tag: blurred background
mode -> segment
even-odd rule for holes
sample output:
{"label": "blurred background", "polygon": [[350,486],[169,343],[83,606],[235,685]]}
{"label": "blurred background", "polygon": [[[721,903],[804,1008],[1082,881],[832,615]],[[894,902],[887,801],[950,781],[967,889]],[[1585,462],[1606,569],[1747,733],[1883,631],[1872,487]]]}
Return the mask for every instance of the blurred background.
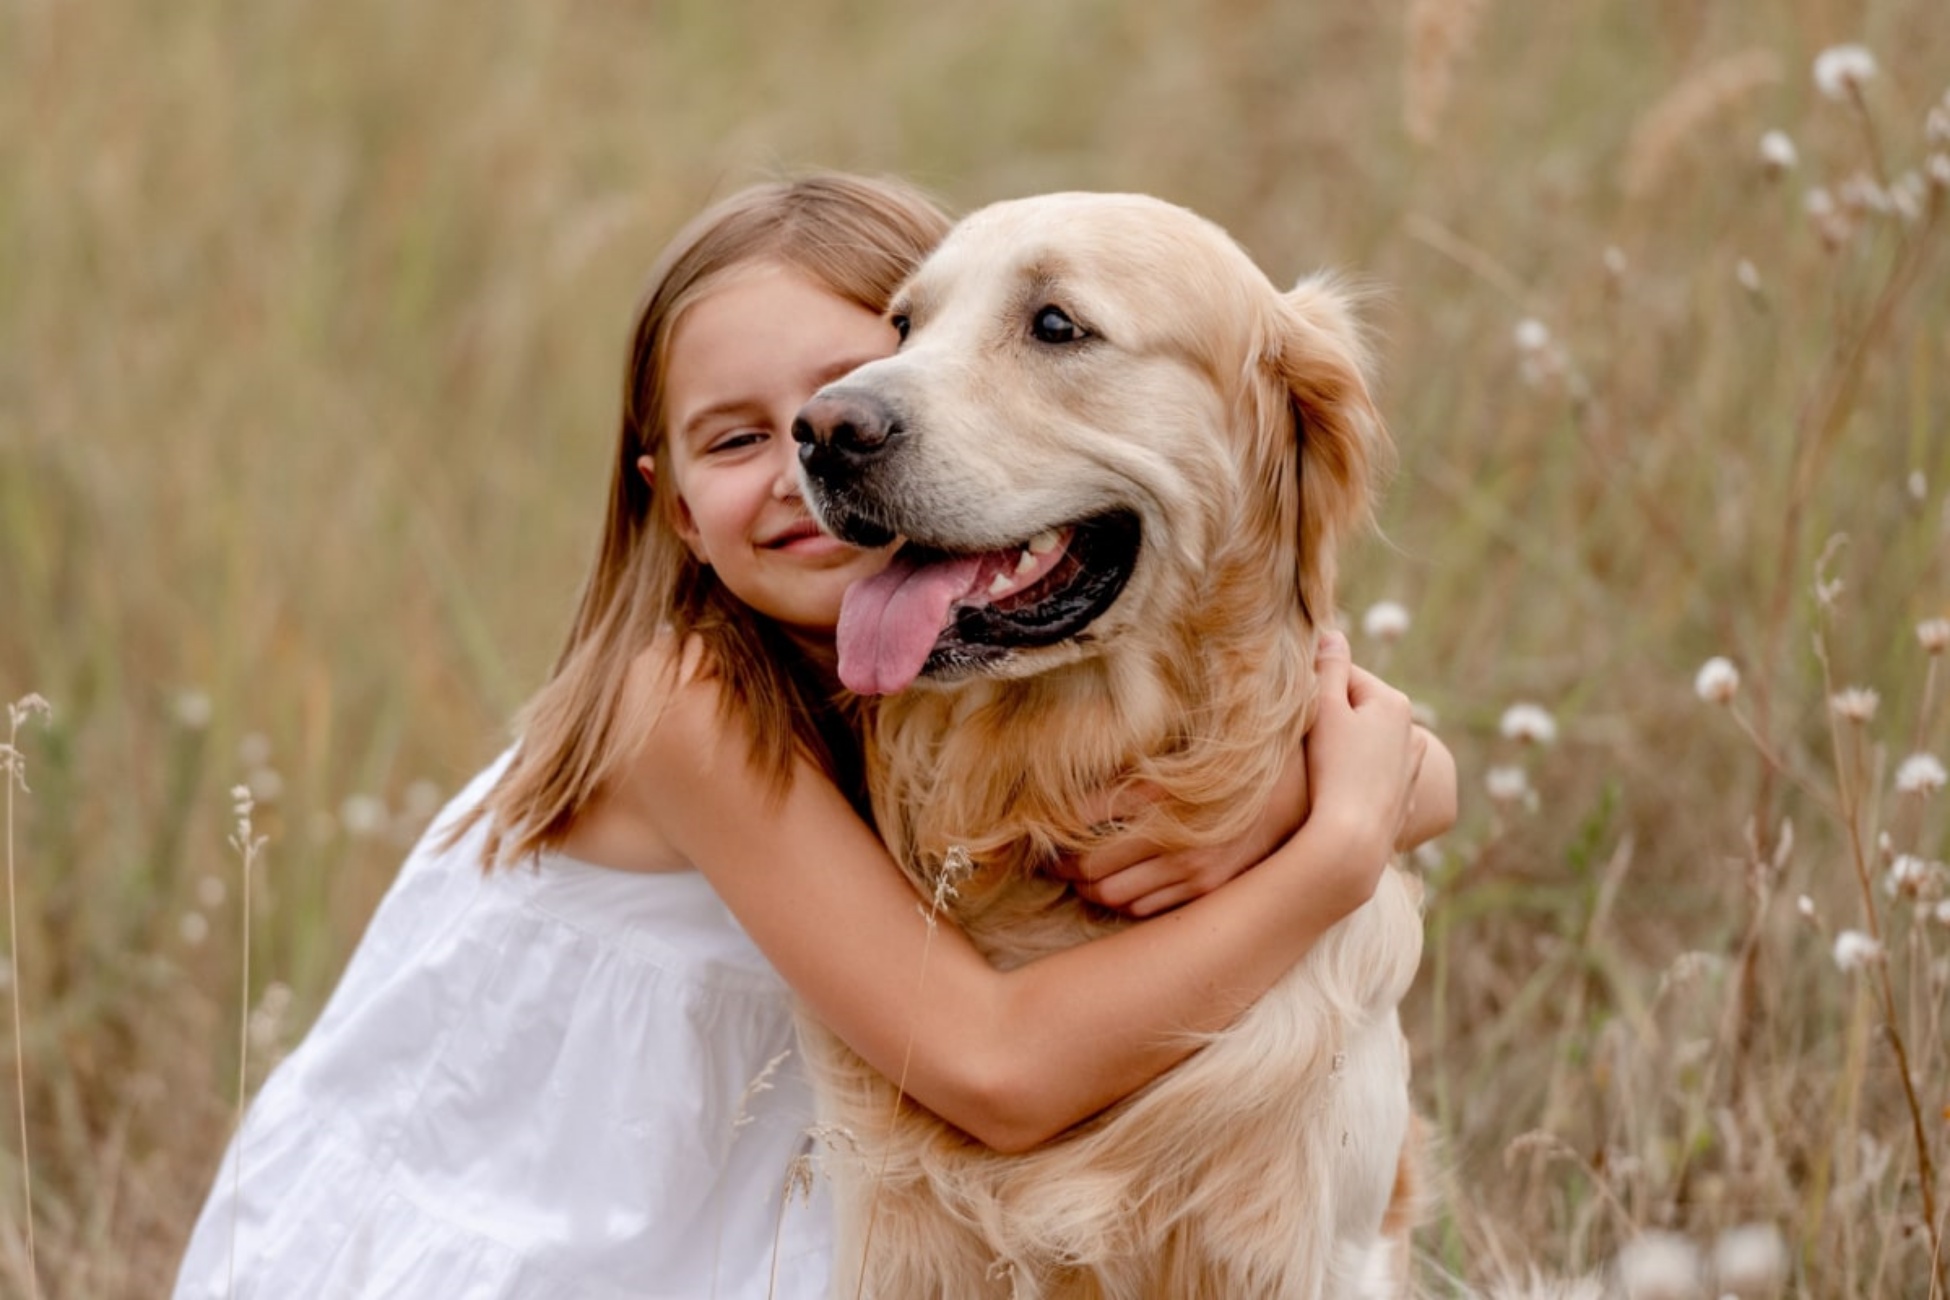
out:
{"label": "blurred background", "polygon": [[[978,9],[834,0],[588,0],[518,4],[181,0],[165,5],[6,0],[0,22],[0,698],[50,702],[6,718],[21,770],[4,824],[16,928],[4,951],[0,1295],[161,1295],[247,1088],[304,1032],[418,829],[489,756],[553,657],[596,540],[634,299],[660,245],[701,206],[751,181],[815,165],[907,175],[959,208],[1056,187],[1152,191],[1227,225],[1277,282],[1331,266],[1371,286],[1383,398],[1402,464],[1342,586],[1357,653],[1424,703],[1462,764],[1463,824],[1414,864],[1430,883],[1428,955],[1409,1011],[1420,1099],[1443,1148],[1444,1174],[1419,1241],[1433,1292],[1531,1267],[1633,1283],[1633,1261],[1659,1257],[1713,1293],[1924,1296],[1950,1190],[1950,921],[1940,760],[1950,562],[1950,30],[1938,0],[1305,5],[1258,0],[994,0]],[[248,966],[231,788],[254,794]],[[39,1281],[30,1286],[22,1109]]]}

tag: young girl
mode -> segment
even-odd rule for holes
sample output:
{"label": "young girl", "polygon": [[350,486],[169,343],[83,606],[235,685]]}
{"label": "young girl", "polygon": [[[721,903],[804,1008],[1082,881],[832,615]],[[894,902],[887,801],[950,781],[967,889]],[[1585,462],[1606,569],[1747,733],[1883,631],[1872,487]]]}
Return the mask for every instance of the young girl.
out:
{"label": "young girl", "polygon": [[1345,641],[1324,637],[1319,720],[1304,749],[1314,811],[1283,843],[1294,809],[1269,808],[1259,842],[1160,858],[1127,844],[1070,866],[1094,898],[1160,918],[1012,972],[996,972],[953,927],[932,925],[863,817],[858,721],[834,678],[833,632],[843,589],[887,557],[844,547],[814,529],[796,488],[792,416],[818,387],[896,346],[881,308],[947,227],[938,209],[902,186],[843,176],[750,189],[703,215],[664,254],[636,326],[607,533],[563,656],[523,719],[519,744],[456,798],[408,860],[311,1035],[270,1077],[225,1160],[183,1260],[176,1296],[446,1300],[561,1297],[814,1297],[828,1293],[828,1230],[817,1176],[804,1205],[811,1104],[790,1054],[792,994],[920,1102],[994,1147],[1017,1150],[1048,1138],[1132,1091],[1186,1054],[1187,1032],[1221,1028],[1366,897],[1416,805],[1410,837],[1446,826],[1455,797],[1448,755],[1411,728],[1404,698],[1347,663]]}

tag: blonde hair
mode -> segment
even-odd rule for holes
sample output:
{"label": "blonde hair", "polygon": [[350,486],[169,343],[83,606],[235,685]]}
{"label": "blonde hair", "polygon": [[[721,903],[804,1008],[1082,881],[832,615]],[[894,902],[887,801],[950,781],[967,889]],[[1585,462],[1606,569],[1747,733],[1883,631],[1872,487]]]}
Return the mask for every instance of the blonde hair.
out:
{"label": "blonde hair", "polygon": [[519,715],[516,752],[479,809],[454,829],[456,838],[484,816],[488,821],[486,866],[528,858],[559,843],[603,782],[632,750],[637,719],[621,716],[625,682],[633,660],[664,629],[704,648],[704,669],[722,680],[727,722],[745,727],[753,760],[783,789],[797,754],[813,759],[861,808],[864,800],[858,703],[835,694],[817,677],[780,628],[730,594],[679,538],[673,492],[654,488],[637,469],[643,455],[654,457],[654,484],[672,484],[664,406],[668,345],[682,314],[737,270],[762,261],[788,266],[844,299],[877,313],[948,229],[949,218],[927,195],[899,181],[837,174],[821,174],[749,187],[705,211],[674,238],[653,269],[637,318],[626,374],[606,526],[568,637],[549,680]]}

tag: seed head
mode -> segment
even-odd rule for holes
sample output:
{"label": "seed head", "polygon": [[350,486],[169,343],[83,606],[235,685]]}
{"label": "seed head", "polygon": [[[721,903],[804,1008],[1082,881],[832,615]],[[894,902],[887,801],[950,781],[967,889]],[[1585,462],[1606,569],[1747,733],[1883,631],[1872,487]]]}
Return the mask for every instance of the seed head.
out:
{"label": "seed head", "polygon": [[1833,946],[1833,958],[1838,968],[1844,972],[1852,972],[1874,962],[1880,961],[1883,955],[1881,945],[1867,934],[1853,929],[1841,931],[1836,937]]}
{"label": "seed head", "polygon": [[346,833],[353,838],[366,838],[379,834],[386,826],[388,814],[384,801],[376,796],[365,794],[355,794],[346,798],[341,805],[339,812],[340,821]]}
{"label": "seed head", "polygon": [[1771,177],[1777,177],[1794,168],[1798,162],[1798,152],[1791,138],[1780,130],[1770,130],[1761,137],[1759,144],[1759,157],[1764,172]]}
{"label": "seed head", "polygon": [[1407,610],[1401,605],[1392,601],[1382,601],[1370,606],[1363,616],[1362,625],[1364,634],[1373,639],[1386,643],[1398,641],[1409,630],[1411,618]]}
{"label": "seed head", "polygon": [[1615,245],[1606,247],[1602,255],[1602,263],[1607,274],[1615,281],[1622,281],[1629,270],[1629,260],[1623,249]]}
{"label": "seed head", "polygon": [[[1927,495],[1928,485],[1925,475],[1919,470],[1912,470],[1907,476],[1905,485],[1906,490],[1913,501],[1919,504],[1923,503]],[[1950,159],[1946,159],[1946,170],[1950,172]],[[1950,185],[1950,177],[1945,182]]]}
{"label": "seed head", "polygon": [[1539,318],[1527,317],[1518,321],[1513,330],[1513,339],[1519,351],[1528,354],[1540,354],[1550,346],[1552,337],[1549,329]]}
{"label": "seed head", "polygon": [[1950,154],[1938,152],[1930,155],[1925,164],[1925,169],[1930,185],[1939,190],[1950,189]]}
{"label": "seed head", "polygon": [[233,787],[230,792],[233,803],[233,814],[240,819],[249,819],[254,807],[254,797],[248,785],[240,784]]}
{"label": "seed head", "polygon": [[203,731],[210,723],[213,713],[213,706],[208,694],[200,690],[186,689],[177,693],[172,702],[172,713],[177,723],[188,731]]}
{"label": "seed head", "polygon": [[1690,1300],[1700,1294],[1700,1264],[1697,1248],[1686,1238],[1675,1233],[1649,1232],[1631,1241],[1620,1251],[1616,1262],[1620,1289],[1629,1300]]}
{"label": "seed head", "polygon": [[1888,892],[1895,896],[1913,899],[1920,898],[1934,875],[1931,865],[1915,855],[1905,854],[1896,857],[1889,866],[1885,882]]}
{"label": "seed head", "polygon": [[1735,265],[1735,279],[1740,286],[1751,294],[1758,295],[1762,290],[1762,281],[1757,268],[1751,260],[1742,257]]}
{"label": "seed head", "polygon": [[1950,618],[1933,618],[1917,623],[1916,634],[1921,647],[1930,655],[1940,655],[1950,648]]}
{"label": "seed head", "polygon": [[1741,679],[1737,667],[1725,657],[1715,656],[1704,663],[1696,675],[1694,686],[1697,695],[1706,702],[1724,705],[1730,703],[1738,691]]}
{"label": "seed head", "polygon": [[1842,44],[1823,50],[1813,62],[1813,80],[1819,92],[1830,100],[1845,101],[1860,93],[1862,87],[1877,74],[1877,61],[1867,48],[1858,44]]}
{"label": "seed head", "polygon": [[1514,803],[1524,799],[1530,792],[1527,774],[1523,768],[1512,765],[1501,765],[1490,768],[1485,775],[1485,787],[1490,799],[1500,804]]}
{"label": "seed head", "polygon": [[1813,922],[1818,921],[1818,912],[1814,902],[1810,896],[1803,894],[1797,897],[1796,904],[1797,913],[1806,921]]}
{"label": "seed head", "polygon": [[1906,757],[1898,767],[1895,778],[1895,787],[1900,794],[1924,796],[1940,791],[1946,785],[1946,771],[1942,762],[1933,754],[1919,752]]}
{"label": "seed head", "polygon": [[1714,1246],[1712,1255],[1715,1278],[1719,1290],[1741,1298],[1771,1296],[1776,1293],[1786,1271],[1786,1251],[1782,1235],[1774,1224],[1756,1223],[1731,1228],[1721,1234]]}
{"label": "seed head", "polygon": [[209,933],[209,921],[200,911],[191,911],[183,914],[178,923],[179,936],[187,946],[196,947],[205,942]]}
{"label": "seed head", "polygon": [[1873,689],[1861,687],[1848,687],[1830,697],[1829,704],[1831,711],[1841,719],[1858,724],[1864,724],[1873,718],[1879,703],[1879,696]]}
{"label": "seed head", "polygon": [[1950,104],[1939,103],[1930,107],[1926,115],[1925,126],[1925,142],[1932,146],[1950,145]]}
{"label": "seed head", "polygon": [[1557,736],[1557,726],[1551,714],[1539,705],[1527,702],[1519,702],[1506,709],[1500,721],[1500,731],[1505,738],[1527,743],[1546,745],[1553,743]]}

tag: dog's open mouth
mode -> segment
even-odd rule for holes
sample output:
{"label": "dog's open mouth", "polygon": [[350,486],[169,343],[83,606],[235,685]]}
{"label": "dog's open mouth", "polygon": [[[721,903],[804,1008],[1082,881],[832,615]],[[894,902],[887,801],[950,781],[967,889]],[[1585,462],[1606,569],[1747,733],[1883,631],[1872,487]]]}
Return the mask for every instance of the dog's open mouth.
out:
{"label": "dog's open mouth", "polygon": [[1081,632],[1114,603],[1136,563],[1141,533],[1136,515],[1118,510],[1043,532],[1011,548],[974,554],[954,553],[908,542],[879,574],[853,584],[844,595],[837,636],[841,682],[859,694],[886,694],[901,690],[921,674],[948,675],[995,661],[1013,650],[1055,644]]}

